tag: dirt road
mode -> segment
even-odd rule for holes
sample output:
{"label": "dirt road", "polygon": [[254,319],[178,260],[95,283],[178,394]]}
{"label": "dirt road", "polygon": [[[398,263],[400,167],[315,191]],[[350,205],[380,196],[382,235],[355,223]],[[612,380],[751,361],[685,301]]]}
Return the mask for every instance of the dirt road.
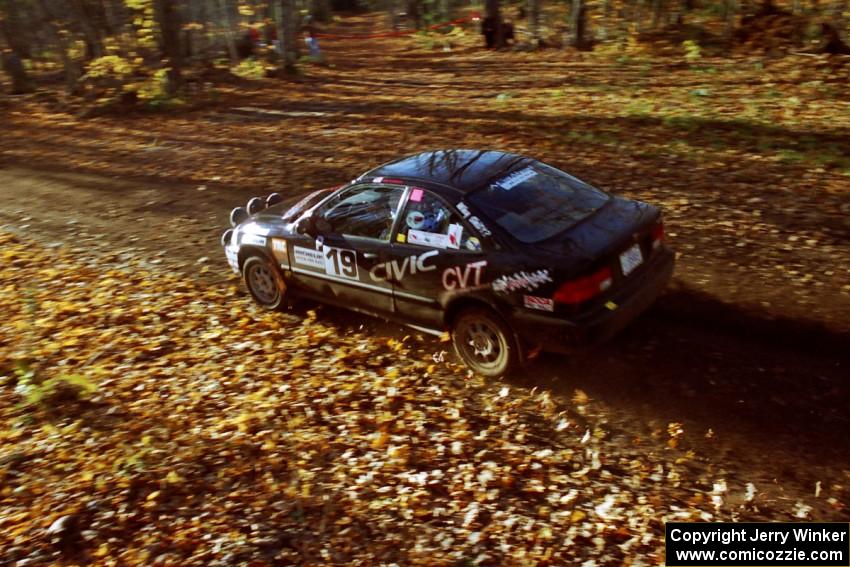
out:
{"label": "dirt road", "polygon": [[[611,343],[571,358],[543,355],[521,376],[511,380],[517,387],[547,389],[568,399],[579,389],[605,406],[613,432],[634,437],[663,434],[671,421],[684,424],[684,440],[703,458],[712,461],[729,482],[752,482],[780,498],[811,497],[819,480],[837,502],[848,502],[850,474],[850,418],[846,410],[850,401],[850,353],[846,337],[810,325],[759,320],[729,303],[717,302],[676,283],[652,310]],[[157,184],[9,166],[0,170],[0,227],[50,245],[64,245],[91,251],[92,262],[121,260],[123,254],[140,256],[161,270],[178,270],[218,286],[232,280],[217,242],[231,206],[250,197],[216,185]],[[337,325],[340,333],[365,325],[377,337],[400,337],[408,330],[373,319],[324,308],[321,316]],[[844,518],[847,511],[828,502],[825,494],[813,514],[823,518]],[[447,345],[426,339],[424,348],[437,353]]]}

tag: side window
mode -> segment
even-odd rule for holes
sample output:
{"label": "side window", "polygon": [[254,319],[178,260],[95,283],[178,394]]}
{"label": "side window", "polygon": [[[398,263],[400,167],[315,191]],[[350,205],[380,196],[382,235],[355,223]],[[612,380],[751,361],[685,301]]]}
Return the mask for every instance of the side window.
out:
{"label": "side window", "polygon": [[406,209],[402,213],[396,238],[398,242],[403,242],[436,248],[481,251],[481,244],[479,238],[473,234],[457,213],[453,212],[444,202],[431,193],[420,189],[412,188]]}
{"label": "side window", "polygon": [[376,185],[360,185],[348,189],[333,198],[317,210],[317,214],[330,224],[334,233],[351,236],[365,237],[388,241],[403,192],[403,187]]}

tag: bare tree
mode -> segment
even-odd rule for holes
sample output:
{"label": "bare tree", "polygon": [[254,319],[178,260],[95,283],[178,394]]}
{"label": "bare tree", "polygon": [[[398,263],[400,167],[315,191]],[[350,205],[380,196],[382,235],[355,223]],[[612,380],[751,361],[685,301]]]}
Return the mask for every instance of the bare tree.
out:
{"label": "bare tree", "polygon": [[75,20],[83,34],[85,41],[88,58],[97,58],[101,57],[105,54],[102,37],[99,29],[100,25],[95,20],[95,15],[91,6],[84,0],[73,0],[68,4]]}
{"label": "bare tree", "polygon": [[180,38],[181,24],[180,12],[177,0],[155,0],[155,15],[160,31],[160,46],[163,59],[168,67],[167,78],[167,92],[169,96],[176,96],[182,85],[182,54]]}
{"label": "bare tree", "polygon": [[724,0],[725,23],[724,30],[724,38],[728,41],[730,41],[734,32],[738,6],[737,4],[737,0]]}
{"label": "bare tree", "polygon": [[296,33],[296,16],[294,0],[279,0],[278,4],[277,25],[277,29],[281,61],[283,71],[287,74],[294,74],[296,71],[296,63],[298,56]]}
{"label": "bare tree", "polygon": [[584,0],[572,0],[572,7],[570,17],[570,34],[569,45],[576,48],[581,49],[585,48],[588,44],[586,35],[587,21],[587,8]]}
{"label": "bare tree", "polygon": [[531,35],[532,41],[535,46],[539,46],[541,40],[540,35],[540,27],[541,5],[542,0],[528,0],[528,21],[529,31]]}
{"label": "bare tree", "polygon": [[57,23],[55,14],[47,0],[38,0],[38,7],[42,21],[42,26],[51,41],[59,52],[64,68],[66,84],[66,89],[69,93],[74,91],[81,73],[77,64],[72,58],[69,52],[68,42],[63,34],[63,31]]}
{"label": "bare tree", "polygon": [[1,51],[2,58],[2,66],[4,71],[10,78],[12,82],[12,94],[21,94],[32,91],[32,84],[23,64],[23,60],[29,53],[29,47],[20,34],[14,33],[20,21],[17,2],[13,0],[0,0],[0,35],[9,47]]}
{"label": "bare tree", "polygon": [[229,5],[228,0],[217,0],[219,21],[224,31],[224,35],[227,48],[231,61],[231,65],[236,65],[239,60],[236,44],[236,39],[234,33],[234,24]]}
{"label": "bare tree", "polygon": [[500,7],[500,0],[486,0],[485,5],[485,10],[486,14],[483,24],[486,36],[488,29],[492,35],[492,41],[488,40],[488,44],[492,44],[492,47],[499,48],[504,47],[505,43],[503,24]]}

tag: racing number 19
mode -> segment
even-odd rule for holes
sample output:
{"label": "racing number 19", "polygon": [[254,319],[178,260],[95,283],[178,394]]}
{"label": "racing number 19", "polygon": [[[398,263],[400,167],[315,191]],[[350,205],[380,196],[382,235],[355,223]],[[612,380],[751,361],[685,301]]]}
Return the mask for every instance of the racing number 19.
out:
{"label": "racing number 19", "polygon": [[358,275],[356,260],[356,253],[352,250],[329,247],[324,247],[325,265],[327,273],[352,279],[357,279]]}

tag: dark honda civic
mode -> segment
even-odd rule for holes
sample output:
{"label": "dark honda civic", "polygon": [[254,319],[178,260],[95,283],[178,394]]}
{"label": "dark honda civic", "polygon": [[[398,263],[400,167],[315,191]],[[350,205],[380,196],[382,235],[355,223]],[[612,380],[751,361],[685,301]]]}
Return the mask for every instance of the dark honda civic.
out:
{"label": "dark honda civic", "polygon": [[228,262],[236,273],[241,273],[253,299],[265,308],[280,308],[296,295],[393,320],[425,332],[450,332],[457,355],[473,370],[485,376],[501,376],[516,367],[533,348],[564,352],[611,337],[653,303],[672,275],[675,255],[665,246],[662,218],[657,207],[605,193],[556,168],[524,156],[494,151],[444,150],[417,154],[382,165],[349,183],[286,201],[276,192],[264,199],[257,197],[231,212],[232,227],[222,237]]}

